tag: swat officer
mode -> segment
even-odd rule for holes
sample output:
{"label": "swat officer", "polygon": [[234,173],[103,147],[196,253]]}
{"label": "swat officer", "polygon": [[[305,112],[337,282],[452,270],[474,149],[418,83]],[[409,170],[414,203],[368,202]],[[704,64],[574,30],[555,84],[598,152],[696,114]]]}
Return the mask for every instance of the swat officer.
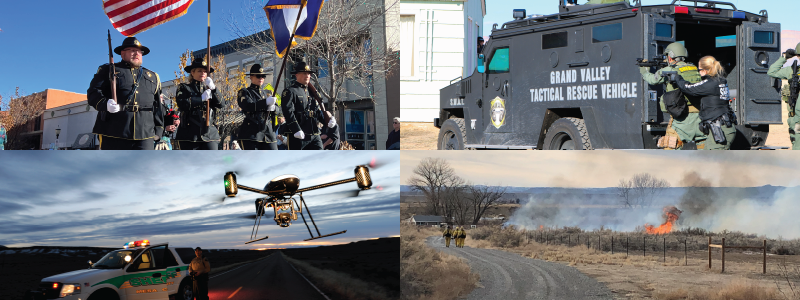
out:
{"label": "swat officer", "polygon": [[114,49],[115,53],[121,56],[122,61],[114,63],[115,70],[117,102],[113,99],[112,95],[109,64],[101,65],[94,76],[87,91],[88,104],[95,108],[98,112],[92,132],[99,135],[101,150],[154,150],[154,141],[159,139],[164,129],[162,107],[160,102],[161,86],[158,74],[152,71],[142,67],[142,58],[150,52],[149,48],[145,47],[134,37],[127,37],[122,44]]}
{"label": "swat officer", "polygon": [[[682,149],[685,142],[699,142],[705,140],[706,136],[699,128],[700,120],[698,107],[690,101],[688,97],[684,97],[686,101],[688,112],[678,115],[674,115],[670,114],[671,117],[667,128],[666,135],[658,140],[658,147],[668,150]],[[640,71],[645,81],[651,85],[666,84],[666,92],[668,93],[678,89],[676,84],[668,81],[666,77],[662,77],[662,72],[667,72],[676,71],[683,80],[689,83],[696,83],[700,81],[701,77],[696,67],[690,63],[684,62],[689,53],[681,43],[671,43],[664,50],[669,65],[656,71],[655,74],[649,72],[649,67],[640,67]],[[663,95],[660,103],[662,112],[668,112],[664,102]]]}
{"label": "swat officer", "polygon": [[196,247],[195,250],[196,257],[191,262],[188,268],[189,273],[193,280],[193,290],[192,290],[194,299],[201,300],[208,300],[208,274],[210,271],[210,264],[207,258],[204,257],[201,247]]}
{"label": "swat officer", "polygon": [[[209,76],[207,63],[201,58],[197,58],[191,64],[183,69],[191,74],[189,82],[179,84],[177,89],[176,100],[180,115],[180,122],[175,140],[178,141],[180,150],[217,150],[220,137],[215,122],[215,115],[217,110],[223,107],[213,81]],[[206,126],[206,118],[208,117],[207,106],[212,110],[209,126]],[[211,68],[209,72],[213,73],[215,69]]]}
{"label": "swat officer", "polygon": [[[788,84],[785,84],[782,93],[782,97],[789,110],[789,116],[787,120],[789,132],[789,136],[792,144],[792,150],[800,150],[800,105],[795,105],[794,110],[790,107],[789,100],[789,96],[790,92]],[[768,75],[772,77],[787,80],[791,80],[793,76],[793,71],[791,66],[784,66],[787,60],[796,57],[800,57],[800,43],[798,43],[793,51],[787,50],[777,61],[772,64],[768,70]]]}
{"label": "swat officer", "polygon": [[[308,87],[310,83],[311,74],[314,73],[306,63],[301,61],[296,64],[292,72],[296,79],[289,88],[284,89],[281,98],[281,109],[287,122],[281,126],[289,140],[289,150],[322,150],[323,146],[320,137],[320,128],[316,125],[319,123],[325,124],[325,117],[317,102],[310,97]],[[327,127],[333,128],[336,124],[335,118],[331,118],[327,123]]]}
{"label": "swat officer", "polygon": [[450,242],[452,235],[453,237],[454,230],[452,230],[450,226],[449,224],[443,232],[443,236],[445,239],[446,247],[449,247]]}
{"label": "swat officer", "polygon": [[262,87],[266,78],[266,74],[260,64],[254,64],[247,75],[250,77],[251,85],[238,91],[237,98],[238,104],[245,116],[242,125],[239,127],[238,140],[241,141],[242,150],[277,150],[277,142],[275,133],[273,129],[273,120],[276,115],[276,98],[271,96],[270,91],[265,91]]}

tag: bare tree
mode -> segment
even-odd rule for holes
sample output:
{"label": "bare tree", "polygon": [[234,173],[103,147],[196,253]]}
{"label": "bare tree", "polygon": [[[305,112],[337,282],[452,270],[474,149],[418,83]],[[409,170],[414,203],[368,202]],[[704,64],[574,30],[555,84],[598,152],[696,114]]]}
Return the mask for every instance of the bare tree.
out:
{"label": "bare tree", "polygon": [[622,202],[624,206],[629,208],[633,208],[633,199],[631,199],[631,190],[632,188],[630,180],[621,179],[616,187],[618,196],[622,198]]}
{"label": "bare tree", "polygon": [[456,175],[453,169],[446,160],[439,158],[431,158],[429,157],[422,160],[413,171],[414,175],[408,180],[408,184],[412,187],[412,190],[418,191],[424,194],[428,202],[429,213],[433,215],[444,215],[448,213],[448,207],[444,195],[448,187],[459,185],[463,182],[461,178]]}
{"label": "bare tree", "polygon": [[443,196],[447,213],[445,214],[446,218],[454,220],[455,224],[460,225],[467,224],[470,220],[470,206],[466,196],[466,192],[468,188],[467,185],[460,184],[454,185],[446,187]]}
{"label": "bare tree", "polygon": [[486,210],[497,205],[497,203],[506,193],[508,187],[492,186],[484,186],[470,185],[468,193],[468,199],[470,203],[470,208],[472,215],[472,225],[477,225]]}
{"label": "bare tree", "polygon": [[0,123],[5,126],[7,139],[4,149],[15,150],[40,149],[40,140],[31,138],[25,134],[37,130],[42,124],[42,116],[46,107],[45,91],[29,95],[25,95],[21,92],[19,87],[16,87],[14,95],[9,96],[7,101],[2,101],[2,97],[0,97],[0,110],[7,112],[0,115]]}

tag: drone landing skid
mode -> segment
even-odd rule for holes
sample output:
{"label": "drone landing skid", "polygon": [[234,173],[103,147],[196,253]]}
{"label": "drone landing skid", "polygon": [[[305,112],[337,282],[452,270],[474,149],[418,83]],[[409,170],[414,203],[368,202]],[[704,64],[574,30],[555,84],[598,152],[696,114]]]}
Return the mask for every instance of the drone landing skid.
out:
{"label": "drone landing skid", "polygon": [[342,231],[325,235],[314,237],[307,239],[303,240],[305,241],[308,241],[321,238],[327,237],[344,233],[346,233],[346,230],[345,230],[343,231]]}
{"label": "drone landing skid", "polygon": [[265,237],[258,239],[252,240],[244,243],[247,244],[259,241],[266,239],[268,239],[268,236],[265,236]]}

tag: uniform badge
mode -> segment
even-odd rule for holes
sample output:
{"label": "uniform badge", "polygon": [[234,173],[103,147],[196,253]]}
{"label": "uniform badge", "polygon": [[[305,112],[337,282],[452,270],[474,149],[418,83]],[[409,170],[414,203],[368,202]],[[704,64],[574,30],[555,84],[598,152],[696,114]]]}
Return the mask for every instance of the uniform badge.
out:
{"label": "uniform badge", "polygon": [[310,71],[310,68],[307,64],[304,69],[307,71]]}
{"label": "uniform badge", "polygon": [[147,72],[148,77],[152,77],[152,74],[149,72]]}
{"label": "uniform badge", "polygon": [[134,40],[134,44],[137,46],[141,46],[141,44],[138,40]]}
{"label": "uniform badge", "polygon": [[504,100],[499,97],[495,97],[490,103],[491,105],[490,116],[492,123],[495,127],[499,129],[504,124],[505,118],[505,107]]}
{"label": "uniform badge", "polygon": [[264,69],[262,68],[260,68],[259,71],[260,73],[264,73]]}

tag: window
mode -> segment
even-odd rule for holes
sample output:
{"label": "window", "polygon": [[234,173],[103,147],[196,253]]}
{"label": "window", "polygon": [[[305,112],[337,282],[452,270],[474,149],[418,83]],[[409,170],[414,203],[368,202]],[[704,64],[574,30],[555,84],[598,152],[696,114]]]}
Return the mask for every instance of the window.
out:
{"label": "window", "polygon": [[[593,43],[605,42],[617,40],[622,40],[622,25],[623,24],[619,23],[612,24],[592,27],[592,31]],[[671,35],[671,28],[670,30],[670,37]]]}
{"label": "window", "polygon": [[509,47],[495,49],[488,66],[488,73],[492,74],[493,73],[504,73],[509,72]]}
{"label": "window", "polygon": [[558,33],[546,34],[542,35],[542,49],[550,49],[564,47],[568,46],[568,32],[556,32]]}
{"label": "window", "polygon": [[755,31],[754,34],[754,43],[761,44],[773,44],[774,42],[774,32],[770,31]]}
{"label": "window", "polygon": [[671,38],[672,36],[672,31],[673,25],[671,24],[660,23],[656,23],[656,36],[661,37]]}
{"label": "window", "polygon": [[400,53],[401,69],[401,77],[410,77],[415,76],[414,69],[414,48],[416,40],[414,29],[415,29],[415,15],[400,15],[401,31],[401,49]]}
{"label": "window", "polygon": [[736,35],[730,35],[726,36],[722,36],[716,37],[715,41],[716,45],[716,48],[727,47],[735,46],[736,44]]}

